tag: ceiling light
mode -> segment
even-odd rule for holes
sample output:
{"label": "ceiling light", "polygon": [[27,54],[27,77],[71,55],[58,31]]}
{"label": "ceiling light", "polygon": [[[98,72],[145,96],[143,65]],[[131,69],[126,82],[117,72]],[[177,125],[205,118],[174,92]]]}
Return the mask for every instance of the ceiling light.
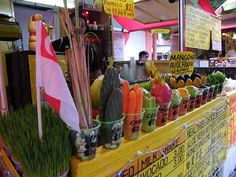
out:
{"label": "ceiling light", "polygon": [[233,39],[236,39],[236,34],[234,34],[233,37]]}

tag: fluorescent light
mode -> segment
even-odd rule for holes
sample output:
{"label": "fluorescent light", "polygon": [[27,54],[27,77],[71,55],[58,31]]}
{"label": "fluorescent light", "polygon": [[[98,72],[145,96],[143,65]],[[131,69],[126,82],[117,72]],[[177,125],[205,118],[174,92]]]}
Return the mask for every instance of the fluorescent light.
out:
{"label": "fluorescent light", "polygon": [[234,34],[233,37],[233,39],[236,39],[236,34]]}
{"label": "fluorescent light", "polygon": [[[25,1],[35,3],[48,5],[53,6],[64,7],[64,5],[63,0],[23,0]],[[70,8],[74,8],[74,0],[67,0],[67,7]]]}

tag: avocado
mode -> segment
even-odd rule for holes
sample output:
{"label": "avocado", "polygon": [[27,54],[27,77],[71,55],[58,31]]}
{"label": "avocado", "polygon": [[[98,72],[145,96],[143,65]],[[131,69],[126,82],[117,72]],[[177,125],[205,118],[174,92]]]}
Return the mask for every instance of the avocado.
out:
{"label": "avocado", "polygon": [[186,74],[185,73],[184,78],[185,83],[187,80],[187,79],[191,79],[190,75]]}
{"label": "avocado", "polygon": [[179,81],[179,80],[183,80],[184,82],[185,79],[183,75],[179,75],[176,79],[177,84]]}
{"label": "avocado", "polygon": [[201,75],[197,73],[193,73],[191,76],[191,80],[194,81],[197,76],[200,80],[201,79]]}

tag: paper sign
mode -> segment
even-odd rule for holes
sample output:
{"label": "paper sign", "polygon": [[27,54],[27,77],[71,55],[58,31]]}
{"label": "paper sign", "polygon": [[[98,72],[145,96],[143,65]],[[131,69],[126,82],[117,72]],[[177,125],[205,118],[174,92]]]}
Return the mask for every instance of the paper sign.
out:
{"label": "paper sign", "polygon": [[102,0],[84,0],[83,7],[84,9],[89,10],[102,12]]}
{"label": "paper sign", "polygon": [[223,5],[224,12],[225,11],[230,10],[236,8],[236,0],[230,0],[232,1],[225,2]]}
{"label": "paper sign", "polygon": [[236,95],[234,95],[230,97],[229,100],[230,108],[230,112],[229,117],[230,115],[229,126],[229,141],[228,145],[230,146],[234,144],[236,141]]}
{"label": "paper sign", "polygon": [[[223,106],[225,105],[222,101],[220,104],[216,105],[211,113],[206,112],[203,114],[201,114],[201,119],[194,123],[189,125],[180,135],[179,137],[172,137],[173,141],[162,148],[162,153],[158,151],[143,155],[135,160],[118,174],[113,174],[113,176],[134,177],[152,177],[150,176],[163,177],[173,176],[180,177],[190,177],[209,176],[222,165],[224,160],[226,159],[226,155],[227,149],[226,150],[228,126],[227,121],[227,109]],[[165,138],[168,139],[171,137],[167,135]]]}
{"label": "paper sign", "polygon": [[186,47],[202,49],[207,50],[209,50],[210,44],[210,15],[199,9],[197,9],[189,5],[186,5],[186,20],[185,39],[185,45]]}
{"label": "paper sign", "polygon": [[222,51],[220,50],[222,50],[222,46],[221,31],[221,20],[215,17],[212,17],[211,15],[210,19],[212,35],[212,50]]}
{"label": "paper sign", "polygon": [[169,67],[170,73],[173,75],[192,74],[194,67],[194,56],[192,52],[182,52],[177,51],[173,52],[170,58]]}
{"label": "paper sign", "polygon": [[135,16],[134,5],[134,1],[132,0],[105,0],[103,1],[104,5],[104,11],[109,14],[120,16],[121,16],[129,18],[134,18]]}
{"label": "paper sign", "polygon": [[163,33],[167,34],[171,32],[170,31],[169,29],[153,29],[152,28],[151,33]]}

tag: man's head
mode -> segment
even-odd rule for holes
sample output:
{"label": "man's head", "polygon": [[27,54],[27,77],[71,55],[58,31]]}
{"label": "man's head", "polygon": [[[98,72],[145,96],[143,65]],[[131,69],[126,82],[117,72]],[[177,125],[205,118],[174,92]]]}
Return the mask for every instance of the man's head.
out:
{"label": "man's head", "polygon": [[143,61],[144,62],[148,60],[149,55],[147,51],[141,51],[139,54],[139,61]]}

